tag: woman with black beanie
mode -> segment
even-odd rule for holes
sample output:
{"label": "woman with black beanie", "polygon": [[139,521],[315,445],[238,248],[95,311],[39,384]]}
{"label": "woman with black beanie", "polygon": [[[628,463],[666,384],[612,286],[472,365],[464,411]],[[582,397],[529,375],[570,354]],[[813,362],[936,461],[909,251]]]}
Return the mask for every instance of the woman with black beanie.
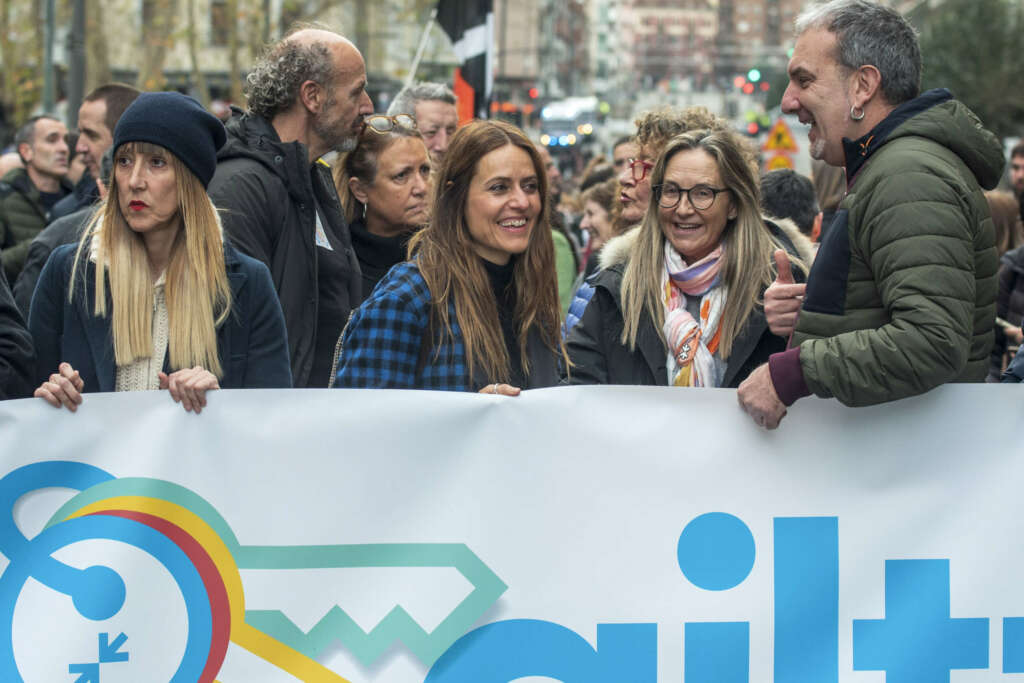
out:
{"label": "woman with black beanie", "polygon": [[216,168],[216,153],[227,138],[222,124],[193,99],[178,93],[144,93],[124,112],[114,131],[114,176],[107,199],[91,221],[78,245],[66,245],[54,251],[42,273],[31,304],[29,326],[37,347],[37,395],[56,407],[78,408],[83,392],[106,391],[166,390],[189,411],[199,412],[206,404],[206,391],[219,388],[290,387],[291,377],[283,315],[268,271],[263,264],[243,255],[223,241],[218,215],[205,190]]}

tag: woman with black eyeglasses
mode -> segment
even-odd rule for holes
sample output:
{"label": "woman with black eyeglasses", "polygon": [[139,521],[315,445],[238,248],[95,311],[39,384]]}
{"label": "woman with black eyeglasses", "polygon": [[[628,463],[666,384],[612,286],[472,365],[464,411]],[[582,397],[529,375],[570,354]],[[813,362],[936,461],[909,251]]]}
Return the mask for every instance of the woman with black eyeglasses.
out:
{"label": "woman with black eyeglasses", "polygon": [[334,179],[350,228],[353,247],[360,265],[363,285],[361,301],[366,299],[391,267],[405,260],[408,241],[417,230],[429,221],[431,167],[427,149],[413,116],[400,114],[396,116],[375,115],[367,118],[355,148],[337,162],[334,173]]}
{"label": "woman with black eyeglasses", "polygon": [[566,342],[574,368],[570,381],[576,384],[628,384],[709,387],[735,387],[772,353],[785,350],[786,340],[770,333],[762,309],[763,292],[775,278],[773,251],[784,248],[799,271],[803,266],[792,243],[775,224],[766,223],[759,214],[758,178],[747,143],[730,130],[700,130],[673,137],[650,170],[649,200],[640,226],[606,244],[603,261],[607,266],[594,277],[595,294]]}

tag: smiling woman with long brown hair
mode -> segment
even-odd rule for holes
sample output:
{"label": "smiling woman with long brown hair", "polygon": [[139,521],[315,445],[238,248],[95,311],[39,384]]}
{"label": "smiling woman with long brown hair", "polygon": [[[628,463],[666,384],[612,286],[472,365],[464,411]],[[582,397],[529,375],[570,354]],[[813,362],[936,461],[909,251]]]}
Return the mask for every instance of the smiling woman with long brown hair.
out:
{"label": "smiling woman with long brown hair", "polygon": [[533,145],[518,128],[498,121],[475,121],[456,131],[437,177],[430,223],[410,243],[411,260],[394,268],[353,316],[343,338],[336,383],[337,387],[414,388],[517,394],[520,389],[556,385],[558,359],[567,360],[559,336],[560,320],[551,232],[548,223],[547,174]]}

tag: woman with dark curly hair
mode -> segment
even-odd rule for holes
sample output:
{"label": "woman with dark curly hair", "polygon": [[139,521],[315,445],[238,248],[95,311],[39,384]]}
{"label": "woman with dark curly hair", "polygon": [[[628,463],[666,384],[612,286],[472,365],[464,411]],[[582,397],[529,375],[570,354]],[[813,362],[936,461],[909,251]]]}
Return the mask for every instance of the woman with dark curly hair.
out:
{"label": "woman with dark curly hair", "polygon": [[559,333],[559,310],[545,171],[535,147],[518,128],[498,121],[475,121],[456,131],[436,180],[431,222],[410,243],[411,260],[392,269],[353,316],[343,337],[336,387],[419,388],[517,395],[521,389],[555,385],[558,381],[558,360],[567,361]]}

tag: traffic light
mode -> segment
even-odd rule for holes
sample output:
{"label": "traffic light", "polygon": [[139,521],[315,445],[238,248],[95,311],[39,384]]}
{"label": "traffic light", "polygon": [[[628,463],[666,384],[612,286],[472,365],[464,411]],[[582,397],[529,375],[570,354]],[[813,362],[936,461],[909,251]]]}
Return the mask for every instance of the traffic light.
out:
{"label": "traffic light", "polygon": [[753,68],[748,71],[747,78],[750,82],[755,83],[760,82],[762,74],[759,69]]}
{"label": "traffic light", "polygon": [[531,87],[528,91],[528,96],[532,99],[537,99],[539,96],[539,89],[536,87]]}
{"label": "traffic light", "polygon": [[757,137],[763,132],[769,129],[772,124],[772,118],[766,113],[754,111],[747,111],[746,116],[747,121],[744,130],[747,134],[753,137]]}

